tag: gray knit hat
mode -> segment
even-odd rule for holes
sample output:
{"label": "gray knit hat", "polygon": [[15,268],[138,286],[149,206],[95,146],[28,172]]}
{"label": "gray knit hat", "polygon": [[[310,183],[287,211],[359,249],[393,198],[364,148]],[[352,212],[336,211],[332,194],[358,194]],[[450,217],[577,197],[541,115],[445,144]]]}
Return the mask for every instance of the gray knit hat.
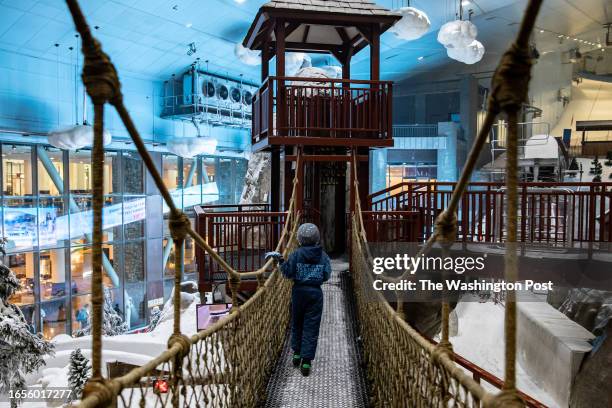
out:
{"label": "gray knit hat", "polygon": [[297,233],[297,237],[298,241],[301,246],[309,246],[318,244],[320,240],[320,234],[317,226],[311,223],[303,223],[298,229]]}

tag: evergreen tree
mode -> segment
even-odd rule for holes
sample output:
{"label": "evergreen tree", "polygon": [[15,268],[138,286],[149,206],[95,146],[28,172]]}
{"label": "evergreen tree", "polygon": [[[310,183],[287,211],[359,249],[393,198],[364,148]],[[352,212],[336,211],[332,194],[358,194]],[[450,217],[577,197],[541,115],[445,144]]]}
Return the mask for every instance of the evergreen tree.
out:
{"label": "evergreen tree", "polygon": [[[39,334],[33,334],[29,329],[28,323],[20,309],[15,305],[9,303],[9,298],[20,289],[20,283],[13,272],[0,259],[0,394],[8,394],[9,390],[20,390],[26,388],[25,375],[35,371],[45,364],[43,357],[48,354],[53,354],[53,345],[47,341]],[[4,257],[5,253],[4,246],[7,239],[3,238],[0,242],[0,252]],[[11,407],[17,407],[18,401],[11,399]]]}
{"label": "evergreen tree", "polygon": [[[105,288],[104,293],[103,315],[102,330],[102,334],[108,336],[114,336],[126,333],[128,329],[128,325],[113,307],[110,290]],[[91,318],[89,324],[84,329],[80,329],[75,332],[75,336],[79,337],[91,334]]]}
{"label": "evergreen tree", "polygon": [[606,157],[607,161],[606,159],[605,165],[609,167],[612,166],[612,151],[608,151]]}
{"label": "evergreen tree", "polygon": [[68,381],[72,391],[72,399],[80,399],[84,387],[91,374],[91,366],[89,361],[82,353],[80,349],[76,349],[71,353],[70,357],[69,374]]}
{"label": "evergreen tree", "polygon": [[601,182],[601,176],[603,172],[603,167],[598,159],[597,155],[592,162],[591,161],[592,166],[589,173],[595,176],[592,181],[595,182]]}

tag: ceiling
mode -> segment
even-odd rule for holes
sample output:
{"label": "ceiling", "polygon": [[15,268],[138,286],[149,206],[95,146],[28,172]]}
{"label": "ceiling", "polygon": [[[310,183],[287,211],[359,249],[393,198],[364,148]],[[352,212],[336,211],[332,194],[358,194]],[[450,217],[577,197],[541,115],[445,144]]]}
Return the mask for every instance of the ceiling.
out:
{"label": "ceiling", "polygon": [[[90,24],[106,50],[121,71],[156,79],[167,79],[172,73],[179,73],[199,56],[203,68],[208,64],[210,70],[254,80],[259,80],[259,67],[247,66],[237,61],[233,54],[234,44],[242,39],[263,0],[81,0],[81,5]],[[54,61],[58,58],[67,62],[74,61],[74,53],[69,47],[77,48],[75,33],[65,2],[58,0],[0,0],[0,49]],[[573,39],[595,42],[605,41],[602,24],[612,21],[612,3],[608,0],[546,0],[537,22],[538,30],[535,34],[535,40],[540,52],[551,52],[576,46],[591,47]],[[383,36],[381,46],[381,72],[383,79],[399,79],[453,64],[461,65],[448,59],[444,49],[436,40],[437,30],[441,24],[454,18],[457,0],[412,0],[411,5],[425,11],[431,19],[432,29],[424,38],[410,42],[398,40],[390,32]],[[479,29],[479,39],[487,50],[486,56],[480,64],[460,67],[475,72],[486,69],[497,60],[516,31],[527,0],[472,0],[463,8],[474,10],[473,20]],[[368,75],[368,53],[365,49],[353,59],[352,73],[355,77],[364,78]],[[397,6],[402,0],[379,0],[378,4],[389,7]],[[192,56],[186,55],[192,41],[198,50]],[[314,62],[325,63],[333,61],[331,57],[320,57]]]}

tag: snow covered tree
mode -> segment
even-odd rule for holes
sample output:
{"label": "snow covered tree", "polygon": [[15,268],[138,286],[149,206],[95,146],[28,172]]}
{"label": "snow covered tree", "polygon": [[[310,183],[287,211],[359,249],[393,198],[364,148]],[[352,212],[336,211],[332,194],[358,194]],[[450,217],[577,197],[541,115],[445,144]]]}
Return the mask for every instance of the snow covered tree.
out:
{"label": "snow covered tree", "polygon": [[159,307],[157,307],[157,306],[153,308],[151,312],[150,323],[147,331],[153,331],[157,326],[160,320],[162,313]]}
{"label": "snow covered tree", "polygon": [[68,381],[72,391],[72,399],[81,399],[82,391],[87,381],[91,375],[91,366],[89,361],[82,353],[80,349],[76,349],[71,353],[70,357],[69,374]]}
{"label": "snow covered tree", "polygon": [[606,160],[605,165],[609,167],[612,166],[612,151],[608,151],[606,156]]}
{"label": "snow covered tree", "polygon": [[592,166],[589,173],[595,176],[592,181],[595,182],[601,182],[601,176],[603,172],[603,168],[597,156],[596,156],[592,162],[591,161]]}
{"label": "snow covered tree", "polygon": [[[103,318],[102,327],[102,334],[108,336],[114,336],[126,333],[128,330],[128,325],[113,307],[110,290],[105,288],[104,293]],[[75,333],[76,338],[91,334],[91,318],[89,323],[85,328],[77,330]]]}
{"label": "snow covered tree", "polygon": [[[20,309],[15,305],[9,303],[9,298],[20,289],[20,283],[13,272],[0,259],[0,394],[8,394],[9,390],[26,389],[25,375],[35,371],[45,364],[43,357],[48,354],[53,354],[53,345],[47,341],[39,334],[33,334],[29,329],[28,323]],[[5,255],[4,246],[7,240],[3,238],[0,242],[0,254]],[[18,401],[11,399],[11,407],[17,407]]]}

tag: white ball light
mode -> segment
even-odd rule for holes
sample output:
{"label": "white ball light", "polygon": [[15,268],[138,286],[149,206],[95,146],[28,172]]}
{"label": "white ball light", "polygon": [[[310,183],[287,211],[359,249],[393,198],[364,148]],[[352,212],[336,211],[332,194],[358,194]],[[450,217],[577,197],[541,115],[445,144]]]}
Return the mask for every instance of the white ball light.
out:
{"label": "white ball light", "polygon": [[253,66],[262,64],[261,63],[260,51],[251,50],[245,47],[241,43],[237,43],[234,50],[235,56],[243,63],[247,65],[251,65]]}
{"label": "white ball light", "polygon": [[421,37],[428,32],[431,24],[427,15],[421,10],[411,7],[403,7],[395,11],[403,16],[402,18],[396,22],[390,30],[398,38],[404,40],[415,40]]}
{"label": "white ball light", "polygon": [[166,147],[168,151],[175,154],[180,157],[189,158],[202,154],[212,154],[215,152],[217,145],[217,140],[205,137],[181,137],[179,138],[175,138],[167,142]]}
{"label": "white ball light", "polygon": [[[73,150],[91,146],[93,142],[94,135],[92,126],[86,125],[78,125],[69,128],[50,132],[48,136],[48,142],[53,146],[60,149]],[[103,133],[103,143],[105,146],[110,144],[112,140],[111,133],[105,129]]]}
{"label": "white ball light", "polygon": [[479,41],[475,40],[468,46],[460,48],[447,48],[447,55],[451,58],[466,64],[473,64],[479,62],[483,58],[485,51],[484,46]]}
{"label": "white ball light", "polygon": [[461,48],[468,47],[475,40],[478,33],[477,27],[469,21],[454,20],[445,24],[439,29],[437,40],[447,48]]}

